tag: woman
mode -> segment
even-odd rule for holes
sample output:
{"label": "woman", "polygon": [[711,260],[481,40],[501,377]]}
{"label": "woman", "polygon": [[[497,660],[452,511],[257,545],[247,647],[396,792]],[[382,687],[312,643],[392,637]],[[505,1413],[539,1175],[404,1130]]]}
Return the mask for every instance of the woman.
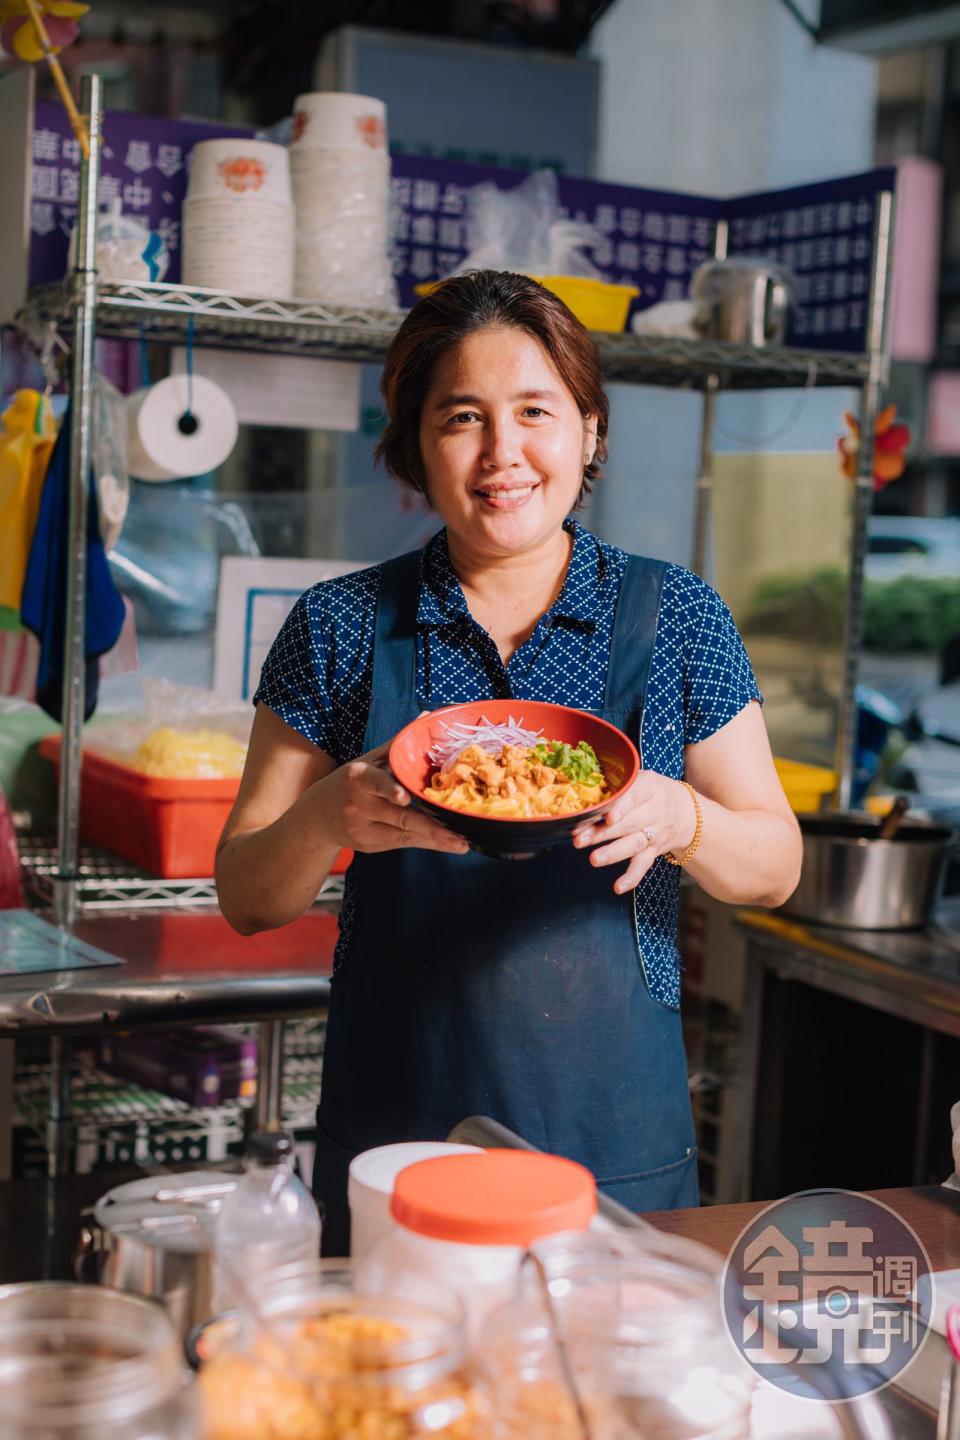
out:
{"label": "woman", "polygon": [[[291,612],[263,667],[246,771],[219,849],[217,872],[221,909],[244,935],[287,923],[308,908],[342,846],[358,852],[348,874],[331,992],[314,1187],[325,1206],[325,1253],[341,1253],[346,1242],[345,1183],[349,1159],[363,1148],[409,1138],[441,1138],[470,1113],[493,1116],[539,1147],[585,1162],[606,1192],[637,1211],[697,1203],[696,1157],[680,1022],[676,921],[680,866],[722,901],[777,906],[794,890],[800,869],[800,835],[773,766],[752,671],[727,609],[709,586],[679,567],[628,557],[569,519],[605,460],[608,408],[594,343],[558,298],[525,276],[481,271],[447,281],[410,311],[388,353],[382,382],[390,422],[377,452],[392,475],[425,495],[446,526],[421,552],[312,587]],[[550,701],[600,712],[640,743],[645,767],[633,787],[598,823],[583,823],[571,844],[523,862],[486,860],[412,806],[385,766],[389,740],[422,710],[492,696]]]}

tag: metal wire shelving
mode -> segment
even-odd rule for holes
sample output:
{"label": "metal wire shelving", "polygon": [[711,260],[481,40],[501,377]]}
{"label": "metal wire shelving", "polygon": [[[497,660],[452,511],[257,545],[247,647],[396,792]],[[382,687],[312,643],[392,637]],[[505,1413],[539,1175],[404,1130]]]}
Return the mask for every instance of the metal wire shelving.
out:
{"label": "metal wire shelving", "polygon": [[[202,346],[357,361],[381,362],[404,312],[335,307],[315,301],[260,299],[180,285],[98,282],[96,293],[96,330],[98,338],[140,339],[167,344],[185,343],[189,335]],[[868,375],[868,361],[864,355],[776,346],[759,347],[712,340],[692,340],[669,337],[598,333],[595,337],[607,378],[620,383],[701,389],[717,376],[720,388],[765,389],[804,386],[861,386]],[[70,282],[39,288],[18,314],[18,323],[29,335],[53,324],[61,331],[69,332],[74,301]]]}

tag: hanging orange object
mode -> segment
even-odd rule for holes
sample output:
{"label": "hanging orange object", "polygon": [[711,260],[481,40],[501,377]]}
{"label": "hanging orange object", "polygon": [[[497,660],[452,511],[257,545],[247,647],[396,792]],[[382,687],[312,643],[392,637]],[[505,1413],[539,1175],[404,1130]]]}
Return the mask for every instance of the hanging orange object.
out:
{"label": "hanging orange object", "polygon": [[[908,425],[896,422],[896,407],[891,404],[879,412],[876,421],[873,476],[874,490],[879,490],[902,475],[906,466],[905,451],[910,442],[911,434]],[[856,479],[858,471],[860,428],[859,421],[849,412],[844,412],[844,418],[851,435],[839,437],[837,442],[843,474],[850,480]]]}

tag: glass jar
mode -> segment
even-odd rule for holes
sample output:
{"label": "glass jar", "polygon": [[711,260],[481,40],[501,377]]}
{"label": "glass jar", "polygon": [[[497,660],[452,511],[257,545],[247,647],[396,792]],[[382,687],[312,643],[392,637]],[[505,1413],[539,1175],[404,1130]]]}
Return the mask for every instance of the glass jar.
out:
{"label": "glass jar", "polygon": [[355,1440],[402,1440],[427,1433],[442,1440],[488,1440],[489,1412],[485,1388],[465,1363],[463,1307],[455,1293],[421,1281],[415,1299],[357,1290],[354,1268],[340,1261],[286,1269],[260,1287],[258,1316],[244,1317],[236,1343],[225,1342],[199,1369],[202,1440]]}
{"label": "glass jar", "polygon": [[156,1302],[105,1287],[52,1282],[0,1286],[0,1430],[5,1440],[129,1440],[193,1440],[198,1435],[195,1406],[178,1337],[165,1311]]}
{"label": "glass jar", "polygon": [[603,1257],[556,1249],[545,1257],[541,1271],[530,1261],[524,1266],[515,1298],[491,1315],[481,1337],[481,1352],[489,1377],[499,1440],[582,1440],[584,1430],[576,1410],[580,1401],[593,1440],[747,1440],[753,1378],[731,1344],[722,1323],[720,1290],[716,1277],[654,1253]]}

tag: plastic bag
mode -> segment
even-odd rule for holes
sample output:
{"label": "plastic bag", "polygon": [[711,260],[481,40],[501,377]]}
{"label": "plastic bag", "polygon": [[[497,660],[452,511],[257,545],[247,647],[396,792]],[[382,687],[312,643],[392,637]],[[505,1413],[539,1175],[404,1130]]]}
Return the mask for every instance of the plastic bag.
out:
{"label": "plastic bag", "polygon": [[214,624],[221,557],[225,555],[259,556],[260,550],[240,505],[203,488],[203,482],[199,478],[156,485],[135,483],[122,538],[108,558],[117,588],[135,603],[138,632],[145,635],[193,634],[210,629]]}
{"label": "plastic bag", "polygon": [[250,704],[208,690],[179,684],[168,680],[145,676],[143,682],[144,703],[142,713],[121,716],[93,727],[85,733],[85,748],[155,777],[177,779],[235,778],[242,772],[253,714]]}
{"label": "plastic bag", "polygon": [[[114,199],[108,211],[98,217],[96,236],[96,266],[101,278],[110,281],[144,281],[152,283],[162,281],[169,265],[169,253],[159,233],[151,230],[141,218],[123,214],[121,199]],[[77,235],[75,226],[71,234],[68,263],[71,267],[75,264]]]}
{"label": "plastic bag", "polygon": [[604,236],[592,225],[560,218],[557,173],[547,169],[532,172],[519,186],[507,191],[488,181],[471,188],[467,194],[466,232],[469,253],[452,274],[487,268],[533,275],[564,275],[595,279],[604,277],[583,250],[601,244]]}
{"label": "plastic bag", "polygon": [[100,534],[105,550],[109,553],[117,543],[128,509],[130,492],[127,455],[127,407],[125,398],[105,376],[96,371],[93,384],[91,463],[93,468],[98,500]]}

